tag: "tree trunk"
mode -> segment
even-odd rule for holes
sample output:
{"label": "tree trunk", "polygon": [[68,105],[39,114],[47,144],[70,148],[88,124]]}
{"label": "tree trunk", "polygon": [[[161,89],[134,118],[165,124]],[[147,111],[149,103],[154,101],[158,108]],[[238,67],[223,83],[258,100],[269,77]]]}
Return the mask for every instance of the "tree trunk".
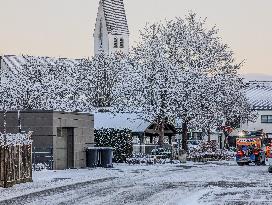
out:
{"label": "tree trunk", "polygon": [[164,122],[162,122],[160,126],[159,137],[158,144],[161,148],[164,143]]}
{"label": "tree trunk", "polygon": [[207,133],[208,135],[208,142],[212,141],[211,140],[211,133],[210,128]]}
{"label": "tree trunk", "polygon": [[182,149],[186,151],[187,153],[188,149],[187,142],[188,138],[188,134],[187,131],[188,133],[188,128],[187,121],[184,121],[182,124]]}
{"label": "tree trunk", "polygon": [[227,148],[228,150],[229,146],[229,133],[225,131],[223,132],[225,137],[224,144],[224,148]]}

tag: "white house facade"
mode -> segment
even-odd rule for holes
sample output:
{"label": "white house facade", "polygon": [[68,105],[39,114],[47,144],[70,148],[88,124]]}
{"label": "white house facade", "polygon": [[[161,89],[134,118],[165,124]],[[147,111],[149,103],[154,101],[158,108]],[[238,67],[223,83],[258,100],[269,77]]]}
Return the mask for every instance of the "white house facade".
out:
{"label": "white house facade", "polygon": [[245,130],[251,131],[263,129],[264,132],[267,133],[272,139],[272,80],[271,82],[267,81],[254,81],[248,83],[248,88],[246,93],[249,100],[254,109],[258,114],[258,116],[255,122],[249,122],[242,125],[240,129]]}

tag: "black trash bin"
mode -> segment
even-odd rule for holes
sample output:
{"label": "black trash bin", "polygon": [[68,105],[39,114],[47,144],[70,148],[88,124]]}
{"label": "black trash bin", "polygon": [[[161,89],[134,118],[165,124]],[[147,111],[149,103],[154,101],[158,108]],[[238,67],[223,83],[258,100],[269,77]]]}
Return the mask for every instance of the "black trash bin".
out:
{"label": "black trash bin", "polygon": [[108,168],[113,167],[112,162],[113,152],[112,148],[108,147],[103,147],[105,148],[101,148],[99,149],[100,155],[100,166],[106,168]]}
{"label": "black trash bin", "polygon": [[86,166],[92,168],[97,166],[98,164],[98,149],[95,147],[89,147],[91,148],[87,148],[86,153]]}

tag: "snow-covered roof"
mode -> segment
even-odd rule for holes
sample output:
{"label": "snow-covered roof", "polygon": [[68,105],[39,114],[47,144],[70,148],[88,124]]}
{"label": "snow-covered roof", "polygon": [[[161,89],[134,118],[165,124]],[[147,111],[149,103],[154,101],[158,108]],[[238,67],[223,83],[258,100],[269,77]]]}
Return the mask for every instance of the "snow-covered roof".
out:
{"label": "snow-covered roof", "polygon": [[128,24],[127,22],[124,5],[123,0],[101,0],[101,2],[105,16],[106,24],[108,33],[115,34],[129,34]]}
{"label": "snow-covered roof", "polygon": [[272,81],[250,81],[246,90],[247,99],[248,98],[250,103],[256,111],[257,110],[271,110],[272,108]]}
{"label": "snow-covered roof", "polygon": [[148,127],[149,123],[138,118],[136,114],[123,113],[121,114],[113,114],[109,112],[104,112],[106,113],[95,113],[94,116],[94,127],[95,129],[106,128],[111,128],[122,129],[126,128],[132,130],[132,132],[142,132]]}
{"label": "snow-covered roof", "polygon": [[74,65],[76,65],[79,61],[81,59],[73,59],[63,58],[45,57],[36,56],[16,55],[3,55],[2,58],[2,62],[6,65],[8,69],[12,70],[14,72],[18,71],[18,69],[22,68],[23,65],[26,64],[27,61],[31,59],[32,60],[34,59],[36,62],[42,65],[51,64],[51,65],[55,65],[55,62],[60,59],[67,64]]}

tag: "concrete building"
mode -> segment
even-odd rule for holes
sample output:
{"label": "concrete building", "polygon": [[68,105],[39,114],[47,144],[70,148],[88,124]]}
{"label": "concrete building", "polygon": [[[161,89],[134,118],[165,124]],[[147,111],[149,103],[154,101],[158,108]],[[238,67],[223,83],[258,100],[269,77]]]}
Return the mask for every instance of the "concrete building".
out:
{"label": "concrete building", "polygon": [[[71,113],[51,111],[21,111],[18,122],[18,111],[8,112],[6,116],[6,123],[7,121],[6,129],[7,133],[16,133],[20,131],[28,132],[29,131],[33,131],[33,148],[35,147],[35,152],[48,152],[52,151],[53,157],[53,169],[79,168],[86,167],[86,153],[85,151],[87,147],[94,143],[94,122],[93,115],[85,113]],[[0,122],[3,122],[3,111],[0,114]],[[3,123],[0,127],[0,131],[4,132]],[[39,163],[38,158],[35,163]],[[21,129],[19,126],[20,123]]]}
{"label": "concrete building", "polygon": [[99,5],[96,21],[94,33],[94,54],[98,54],[102,52],[109,54],[118,51],[125,53],[129,53],[129,32],[123,0],[100,0]]}

